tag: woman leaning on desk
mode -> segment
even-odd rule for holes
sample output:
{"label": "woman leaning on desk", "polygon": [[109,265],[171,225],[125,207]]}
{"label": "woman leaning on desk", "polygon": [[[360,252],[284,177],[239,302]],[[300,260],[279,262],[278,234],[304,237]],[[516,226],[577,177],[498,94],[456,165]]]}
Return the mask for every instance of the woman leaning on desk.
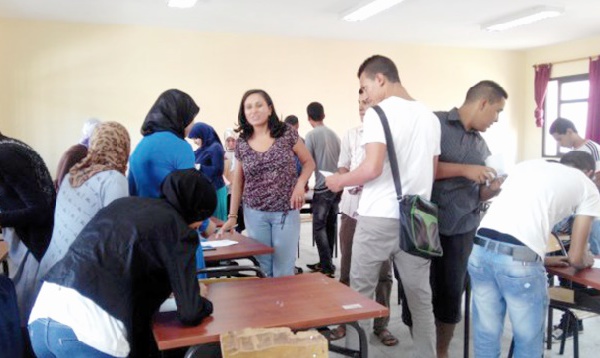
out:
{"label": "woman leaning on desk", "polygon": [[63,259],[56,264],[47,274],[31,314],[29,322],[30,336],[35,353],[41,357],[147,357],[157,352],[151,329],[151,317],[172,291],[176,300],[178,317],[183,324],[196,325],[213,312],[212,303],[199,295],[199,287],[196,277],[195,255],[199,242],[196,230],[201,221],[209,217],[216,207],[216,196],[213,187],[203,175],[193,168],[170,173],[161,186],[162,198],[127,197],[118,199],[98,212],[78,236]]}
{"label": "woman leaning on desk", "polygon": [[[241,133],[234,153],[240,165],[236,166],[232,183],[230,212],[221,232],[226,232],[235,227],[238,207],[242,198],[244,205],[244,218],[248,235],[252,238],[275,249],[273,255],[261,255],[256,257],[263,271],[270,277],[293,275],[300,228],[299,210],[304,202],[304,188],[315,167],[314,161],[295,130],[291,126],[279,121],[271,98],[264,90],[255,89],[247,91],[243,96],[239,108],[237,132]],[[298,178],[296,171],[295,154],[302,164],[302,172]]]}

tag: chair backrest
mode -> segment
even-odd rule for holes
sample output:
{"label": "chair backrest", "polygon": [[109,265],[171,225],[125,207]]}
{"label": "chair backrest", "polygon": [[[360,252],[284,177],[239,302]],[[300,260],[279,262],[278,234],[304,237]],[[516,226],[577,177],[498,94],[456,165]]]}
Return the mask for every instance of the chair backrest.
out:
{"label": "chair backrest", "polygon": [[554,233],[550,233],[547,243],[546,248],[546,253],[548,254],[552,254],[567,255],[567,252],[562,242],[558,236],[558,235]]}

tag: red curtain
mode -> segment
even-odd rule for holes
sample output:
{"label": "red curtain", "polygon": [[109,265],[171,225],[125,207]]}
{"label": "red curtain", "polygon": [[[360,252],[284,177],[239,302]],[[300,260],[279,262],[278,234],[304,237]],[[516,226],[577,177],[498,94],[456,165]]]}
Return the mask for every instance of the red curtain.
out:
{"label": "red curtain", "polygon": [[534,114],[536,122],[536,127],[542,127],[544,122],[544,103],[548,84],[550,77],[552,64],[543,64],[541,65],[536,65],[535,68],[534,96],[535,97],[536,107]]}
{"label": "red curtain", "polygon": [[589,82],[590,86],[589,90],[588,107],[587,127],[586,132],[586,138],[598,143],[600,140],[600,58],[591,58],[589,66]]}

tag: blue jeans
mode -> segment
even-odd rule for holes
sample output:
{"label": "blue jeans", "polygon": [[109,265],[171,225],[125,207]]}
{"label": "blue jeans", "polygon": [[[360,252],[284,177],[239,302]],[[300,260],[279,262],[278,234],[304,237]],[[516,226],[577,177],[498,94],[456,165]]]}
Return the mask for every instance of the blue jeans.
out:
{"label": "blue jeans", "polygon": [[325,270],[334,272],[335,268],[332,261],[332,256],[334,245],[337,238],[337,217],[339,209],[338,205],[341,197],[339,193],[335,193],[328,190],[314,194],[311,206],[313,217],[313,237],[317,246],[321,267]]}
{"label": "blue jeans", "polygon": [[548,303],[546,272],[543,265],[543,261],[531,262],[514,261],[512,256],[489,251],[475,244],[469,259],[468,270],[471,278],[473,303],[473,321],[475,357],[479,358],[494,357],[500,357],[501,349],[501,341],[504,325],[505,316],[507,311],[511,322],[515,344],[514,356],[518,358],[530,357],[535,358],[542,357],[544,326]]}
{"label": "blue jeans", "polygon": [[256,258],[262,270],[266,273],[268,277],[276,277],[293,275],[294,271],[297,249],[300,232],[300,215],[298,210],[291,210],[286,213],[282,212],[269,212],[256,210],[244,205],[244,219],[248,236],[266,245],[274,248],[274,253],[267,255],[258,255]]}
{"label": "blue jeans", "polygon": [[48,318],[34,320],[29,326],[29,332],[33,349],[38,358],[58,358],[62,357],[71,358],[83,357],[98,358],[112,358],[113,356],[104,353],[78,340],[75,334],[71,328],[67,326]]}
{"label": "blue jeans", "polygon": [[589,243],[590,251],[595,255],[600,255],[600,220],[594,220],[592,224],[591,230],[589,236]]}

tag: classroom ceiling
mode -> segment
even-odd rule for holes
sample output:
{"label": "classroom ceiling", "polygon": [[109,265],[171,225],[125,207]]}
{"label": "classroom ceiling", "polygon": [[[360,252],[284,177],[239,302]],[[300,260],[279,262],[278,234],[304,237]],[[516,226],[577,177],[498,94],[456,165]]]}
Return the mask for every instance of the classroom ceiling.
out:
{"label": "classroom ceiling", "polygon": [[[524,49],[574,40],[600,34],[600,0],[408,0],[363,22],[349,23],[341,20],[341,13],[356,6],[365,0],[199,0],[193,9],[175,9],[166,7],[166,0],[0,0],[0,18],[38,19],[101,24],[128,24],[149,26],[183,28],[209,32],[260,34],[295,37],[397,42],[480,48],[505,49]],[[539,5],[559,6],[565,9],[563,16],[501,32],[488,32],[481,29],[481,24]]]}

